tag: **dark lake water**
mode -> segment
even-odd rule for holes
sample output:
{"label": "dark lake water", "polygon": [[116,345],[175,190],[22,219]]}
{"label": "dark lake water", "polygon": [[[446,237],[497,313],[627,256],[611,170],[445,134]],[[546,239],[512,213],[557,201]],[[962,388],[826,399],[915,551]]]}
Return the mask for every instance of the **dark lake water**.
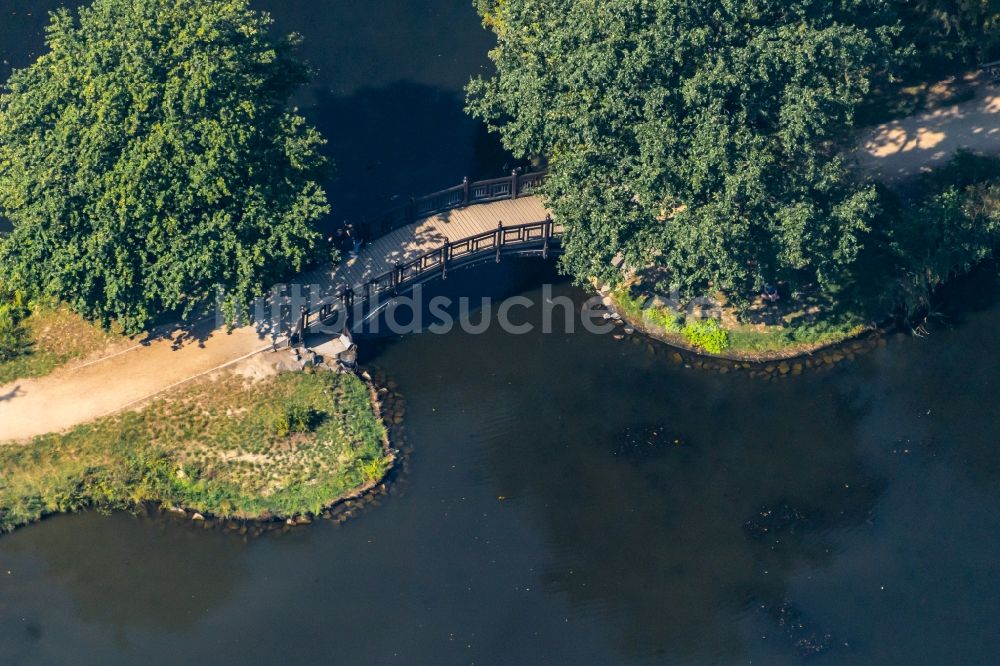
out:
{"label": "dark lake water", "polygon": [[[371,348],[369,362],[388,371],[407,400],[407,437],[414,450],[397,494],[343,527],[324,522],[283,535],[252,540],[164,520],[92,513],[58,517],[0,538],[0,662],[12,663],[332,662],[378,664],[544,663],[989,664],[1000,651],[1000,478],[997,331],[1000,324],[1000,285],[992,269],[951,289],[929,338],[902,337],[833,371],[770,383],[739,375],[716,375],[674,364],[661,348],[586,333],[509,335],[494,327],[483,334],[418,335]],[[481,65],[488,42],[466,0],[452,2],[272,3],[283,26],[304,32],[333,98],[308,108],[340,115],[313,120],[340,130],[350,149],[332,146],[343,166],[372,160],[387,183],[405,183],[424,160],[437,166],[427,190],[493,158],[476,125],[460,118],[460,86]],[[0,46],[7,60],[35,49],[40,3],[0,1]],[[423,118],[427,130],[414,132],[399,124],[409,112]],[[524,317],[538,316],[543,294],[531,285],[523,291],[536,303]],[[581,302],[586,295],[563,284],[555,291]],[[439,116],[420,105],[435,100],[449,111]],[[523,267],[525,284],[537,282],[536,267]],[[386,198],[403,185],[371,190]]]}

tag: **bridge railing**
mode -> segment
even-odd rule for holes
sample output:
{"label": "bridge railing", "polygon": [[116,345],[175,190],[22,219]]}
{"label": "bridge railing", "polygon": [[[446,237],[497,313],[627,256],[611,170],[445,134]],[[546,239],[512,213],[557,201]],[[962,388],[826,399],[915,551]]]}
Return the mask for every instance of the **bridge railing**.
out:
{"label": "bridge railing", "polygon": [[980,70],[994,83],[1000,83],[1000,61],[994,61],[980,65]]}
{"label": "bridge railing", "polygon": [[356,232],[364,240],[372,240],[414,222],[419,219],[432,216],[439,213],[474,204],[517,198],[534,194],[547,177],[547,171],[523,173],[515,169],[510,176],[478,181],[470,181],[466,177],[462,184],[424,196],[411,199],[405,204],[393,208],[372,218],[364,220],[356,225]]}
{"label": "bridge railing", "polygon": [[499,262],[503,255],[527,251],[536,252],[545,259],[557,248],[563,227],[548,216],[542,221],[511,226],[498,225],[496,229],[453,241],[446,240],[442,246],[422,254],[406,262],[398,263],[392,270],[373,277],[363,286],[360,293],[349,287],[340,294],[314,310],[303,310],[289,338],[289,345],[298,344],[305,333],[312,328],[327,323],[339,313],[347,312],[346,324],[350,325],[352,316],[359,313],[363,316],[377,310],[380,305],[420,283],[434,277],[446,278],[449,270],[492,258]]}

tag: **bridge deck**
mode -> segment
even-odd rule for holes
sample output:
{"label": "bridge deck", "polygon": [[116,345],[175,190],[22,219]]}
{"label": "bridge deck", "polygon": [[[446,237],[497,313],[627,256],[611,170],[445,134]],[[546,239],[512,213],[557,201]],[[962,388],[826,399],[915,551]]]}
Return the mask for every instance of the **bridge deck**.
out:
{"label": "bridge deck", "polygon": [[364,244],[357,257],[348,258],[336,267],[325,267],[302,276],[300,280],[303,284],[319,285],[324,298],[338,295],[347,285],[358,291],[373,277],[391,271],[396,262],[405,262],[442,246],[447,241],[453,241],[496,229],[499,222],[507,226],[543,221],[549,212],[537,197],[525,196],[514,200],[505,200],[447,211],[396,230]]}

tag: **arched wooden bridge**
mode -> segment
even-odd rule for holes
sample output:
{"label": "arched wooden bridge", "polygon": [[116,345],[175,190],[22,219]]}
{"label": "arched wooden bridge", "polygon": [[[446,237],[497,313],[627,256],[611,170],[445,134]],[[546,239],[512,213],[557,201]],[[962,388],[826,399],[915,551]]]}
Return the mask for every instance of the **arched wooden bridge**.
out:
{"label": "arched wooden bridge", "polygon": [[534,195],[535,190],[545,180],[546,172],[514,173],[506,177],[462,184],[418,199],[355,226],[355,233],[366,241],[356,255],[345,259],[341,264],[303,276],[301,281],[318,287],[323,297],[320,306],[302,308],[287,339],[290,345],[302,343],[305,333],[335,323],[356,327],[380,312],[396,297],[404,295],[418,285],[439,279],[447,279],[449,272],[484,262],[498,262],[507,256],[536,256],[546,258],[559,254],[562,228]]}

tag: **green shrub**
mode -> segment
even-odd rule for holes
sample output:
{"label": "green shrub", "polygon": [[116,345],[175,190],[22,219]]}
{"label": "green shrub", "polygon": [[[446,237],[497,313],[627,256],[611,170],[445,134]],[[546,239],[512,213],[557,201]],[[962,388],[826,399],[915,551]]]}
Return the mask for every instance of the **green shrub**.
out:
{"label": "green shrub", "polygon": [[290,404],[277,414],[272,421],[272,428],[277,437],[286,437],[292,434],[305,434],[313,431],[316,425],[318,414],[315,410],[300,404]]}
{"label": "green shrub", "polygon": [[927,308],[933,290],[952,277],[965,273],[990,256],[1000,241],[1000,160],[961,153],[948,165],[923,178],[922,196],[903,205],[899,214],[891,223],[889,231],[889,248],[896,265],[896,275],[888,290],[886,298],[893,305],[900,305],[909,313]]}
{"label": "green shrub", "polygon": [[314,428],[317,415],[316,411],[308,407],[301,405],[291,405],[287,412],[290,425],[293,432],[298,433],[304,433],[311,432]]}
{"label": "green shrub", "polygon": [[663,328],[666,332],[680,334],[683,328],[685,319],[683,315],[671,309],[652,306],[644,309],[645,296],[640,293],[634,293],[633,287],[625,287],[616,291],[612,296],[628,319],[638,322],[640,318],[649,324]]}
{"label": "green shrub", "polygon": [[366,483],[370,483],[378,481],[384,476],[388,468],[388,461],[384,456],[363,461],[360,465],[362,476]]}
{"label": "green shrub", "polygon": [[0,286],[0,362],[9,361],[26,353],[30,348],[30,337],[29,333],[23,324],[23,320],[27,317],[29,313],[20,294],[5,294],[1,284]]}
{"label": "green shrub", "polygon": [[703,320],[691,320],[684,326],[682,333],[689,343],[712,354],[721,354],[729,348],[729,332],[723,329],[716,319],[705,319]]}
{"label": "green shrub", "polygon": [[286,412],[281,412],[275,416],[272,422],[272,429],[276,436],[283,438],[289,436],[291,432],[291,427]]}
{"label": "green shrub", "polygon": [[662,328],[671,333],[680,333],[683,331],[685,320],[684,316],[671,309],[650,307],[643,313],[647,321]]}

